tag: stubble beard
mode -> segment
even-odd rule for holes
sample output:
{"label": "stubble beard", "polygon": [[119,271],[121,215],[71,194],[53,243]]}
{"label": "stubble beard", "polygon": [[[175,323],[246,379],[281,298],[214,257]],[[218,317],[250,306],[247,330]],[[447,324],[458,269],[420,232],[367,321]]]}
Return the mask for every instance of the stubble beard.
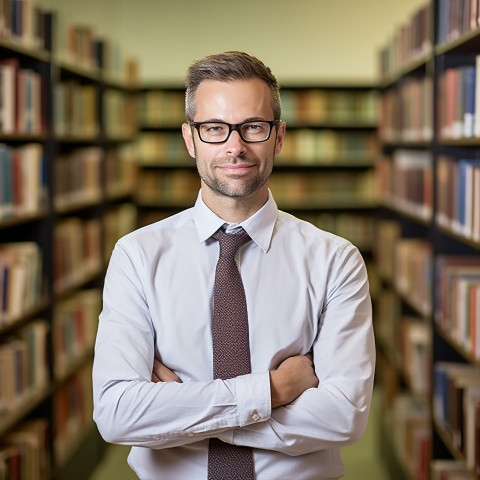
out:
{"label": "stubble beard", "polygon": [[[197,170],[202,181],[211,191],[220,196],[225,196],[233,198],[244,197],[248,196],[256,192],[264,186],[268,181],[271,175],[273,169],[274,155],[272,151],[271,161],[266,160],[265,164],[267,168],[265,171],[258,173],[255,177],[245,181],[239,186],[234,185],[230,182],[221,179],[213,173],[216,165],[221,165],[230,162],[242,164],[246,163],[258,165],[262,163],[257,158],[253,157],[221,158],[217,158],[212,161],[210,170],[204,167],[203,163],[196,162]],[[241,179],[243,175],[229,175],[232,180]]]}

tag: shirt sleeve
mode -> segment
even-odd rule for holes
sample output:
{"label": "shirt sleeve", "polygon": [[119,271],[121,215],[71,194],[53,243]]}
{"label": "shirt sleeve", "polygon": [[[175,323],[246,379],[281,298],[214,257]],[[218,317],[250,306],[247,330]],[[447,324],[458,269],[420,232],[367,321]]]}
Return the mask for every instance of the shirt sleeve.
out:
{"label": "shirt sleeve", "polygon": [[94,419],[102,436],[107,442],[147,447],[155,449],[179,446],[218,436],[223,432],[265,420],[271,414],[269,372],[251,374],[225,381],[219,380],[179,383],[153,383],[151,379],[155,349],[155,331],[142,287],[142,270],[141,259],[132,257],[122,245],[117,243],[110,261],[105,282],[103,304],[96,340],[93,373]]}
{"label": "shirt sleeve", "polygon": [[313,346],[314,364],[320,386],[306,391],[290,404],[274,409],[270,418],[261,423],[248,425],[233,431],[232,443],[273,450],[290,455],[301,455],[333,447],[340,447],[358,441],[363,434],[367,423],[372,393],[375,361],[375,350],[371,314],[371,303],[366,269],[362,257],[356,248],[349,246],[339,253],[332,281],[328,283],[327,299],[320,320],[320,329]]}

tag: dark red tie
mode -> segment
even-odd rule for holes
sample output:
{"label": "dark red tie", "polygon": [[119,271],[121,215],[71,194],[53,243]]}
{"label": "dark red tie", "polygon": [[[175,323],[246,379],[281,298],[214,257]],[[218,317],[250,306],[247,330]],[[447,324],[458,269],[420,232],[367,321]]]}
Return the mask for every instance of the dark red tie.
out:
{"label": "dark red tie", "polygon": [[[216,269],[214,292],[213,335],[213,372],[214,378],[227,379],[246,374],[251,373],[248,322],[248,318],[244,287],[235,260],[235,255],[238,249],[251,238],[243,229],[239,234],[227,234],[220,230],[212,236],[220,242],[220,254]],[[251,447],[243,447],[227,444],[216,438],[212,438],[209,443],[208,466],[208,480],[254,480],[253,453]]]}

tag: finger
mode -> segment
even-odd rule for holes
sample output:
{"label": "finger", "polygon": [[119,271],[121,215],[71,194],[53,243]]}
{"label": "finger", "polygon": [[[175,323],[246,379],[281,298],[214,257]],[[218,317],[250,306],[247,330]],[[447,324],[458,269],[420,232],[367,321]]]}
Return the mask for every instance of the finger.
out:
{"label": "finger", "polygon": [[175,382],[182,383],[180,378],[173,372],[171,370],[156,359],[155,358],[153,368],[152,377],[155,375],[158,379],[158,381],[165,382]]}

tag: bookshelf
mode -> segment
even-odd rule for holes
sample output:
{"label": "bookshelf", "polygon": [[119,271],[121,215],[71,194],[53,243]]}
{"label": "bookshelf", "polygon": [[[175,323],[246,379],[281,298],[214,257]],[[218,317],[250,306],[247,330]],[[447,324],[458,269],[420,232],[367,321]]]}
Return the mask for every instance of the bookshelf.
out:
{"label": "bookshelf", "polygon": [[[374,168],[378,155],[377,126],[377,91],[372,85],[346,85],[290,86],[281,89],[282,109],[282,120],[286,121],[288,133],[282,152],[277,158],[270,186],[280,208],[294,213],[320,226],[350,239],[366,252],[371,251],[373,235],[373,210],[376,204],[374,182]],[[194,162],[189,156],[184,145],[180,127],[184,121],[184,89],[151,85],[141,88],[139,103],[141,132],[137,141],[140,163],[138,196],[140,224],[150,223],[174,212],[193,205],[200,185]]]}
{"label": "bookshelf", "polygon": [[480,52],[480,31],[478,2],[435,0],[416,10],[381,52],[381,99],[380,138],[383,154],[376,171],[381,206],[376,231],[375,261],[382,284],[375,316],[375,328],[379,350],[378,375],[383,392],[384,412],[382,429],[384,453],[393,479],[479,479],[480,354],[477,341],[480,328],[479,289],[480,281],[480,129],[479,79],[477,59]]}
{"label": "bookshelf", "polygon": [[[120,57],[115,45],[88,28],[63,23],[58,15],[25,3],[23,12],[14,12],[19,25],[12,23],[3,10],[0,18],[0,366],[0,478],[23,478],[26,464],[36,466],[29,477],[41,480],[86,479],[100,458],[105,446],[92,421],[91,367],[94,341],[101,304],[101,289],[105,268],[116,239],[136,226],[136,208],[132,200],[136,175],[134,141],[136,133],[136,91],[123,70],[133,71],[133,65]],[[77,39],[77,43],[62,43],[66,37]],[[12,2],[13,8],[19,7],[21,2]],[[67,44],[78,48],[66,51]],[[34,19],[33,25],[24,19]]]}

